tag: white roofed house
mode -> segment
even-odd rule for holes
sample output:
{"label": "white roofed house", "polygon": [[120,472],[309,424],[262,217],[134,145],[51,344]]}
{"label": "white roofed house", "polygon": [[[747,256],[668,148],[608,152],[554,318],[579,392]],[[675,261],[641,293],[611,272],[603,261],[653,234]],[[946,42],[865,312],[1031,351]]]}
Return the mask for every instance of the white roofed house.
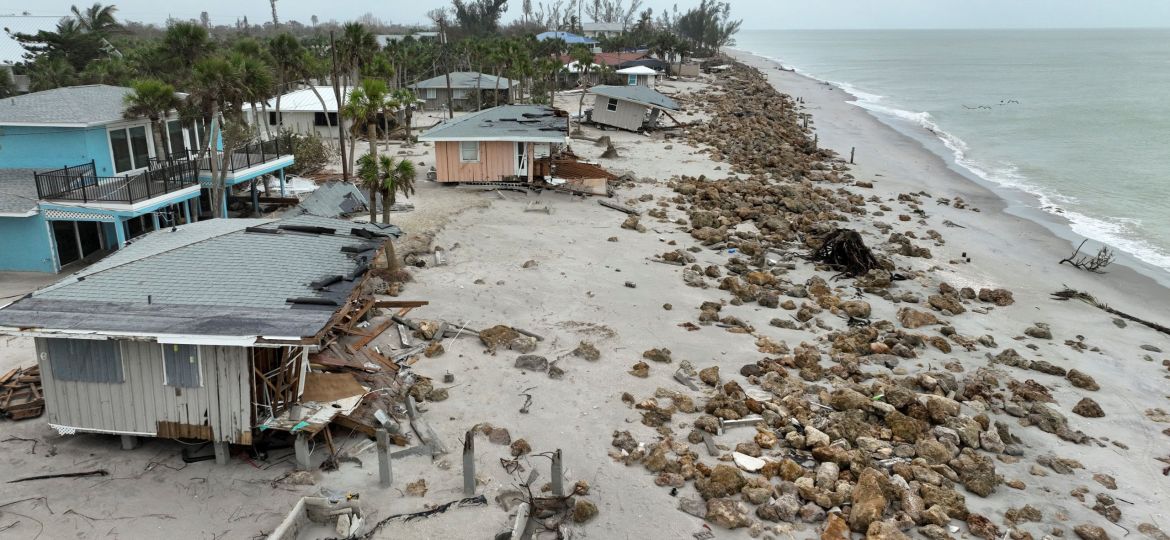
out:
{"label": "white roofed house", "polygon": [[611,37],[619,36],[626,31],[626,25],[621,22],[591,22],[581,24],[583,35],[590,38]]}
{"label": "white roofed house", "polygon": [[659,74],[657,71],[649,67],[641,65],[634,66],[617,70],[615,73],[626,78],[626,84],[629,86],[642,86],[652,88],[656,87],[656,80]]}
{"label": "white roofed house", "polygon": [[593,108],[588,114],[590,120],[596,123],[633,131],[656,127],[660,114],[664,111],[675,111],[679,109],[678,104],[670,98],[645,86],[596,86],[587,91],[595,96]]}
{"label": "white roofed house", "polygon": [[[340,117],[336,95],[332,86],[317,86],[313,88],[305,88],[291,91],[280,96],[279,101],[279,117],[277,111],[277,98],[270,99],[267,103],[267,118],[255,119],[267,123],[273,133],[281,129],[301,134],[315,133],[327,142],[335,143],[338,132],[337,126],[339,121],[343,123],[347,133],[353,121]],[[348,96],[353,87],[343,87],[341,91],[344,99]],[[263,125],[256,125],[260,132],[265,133]]]}

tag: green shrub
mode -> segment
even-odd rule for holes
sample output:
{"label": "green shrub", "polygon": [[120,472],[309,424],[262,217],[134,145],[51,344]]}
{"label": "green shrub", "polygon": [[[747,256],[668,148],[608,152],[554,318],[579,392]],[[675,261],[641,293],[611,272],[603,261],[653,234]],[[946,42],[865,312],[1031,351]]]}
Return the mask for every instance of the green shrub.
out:
{"label": "green shrub", "polygon": [[297,175],[311,174],[320,171],[328,163],[335,152],[320,136],[315,133],[303,134],[295,133],[288,130],[282,130],[279,136],[282,146],[291,147],[294,155],[294,164],[288,168],[287,172]]}

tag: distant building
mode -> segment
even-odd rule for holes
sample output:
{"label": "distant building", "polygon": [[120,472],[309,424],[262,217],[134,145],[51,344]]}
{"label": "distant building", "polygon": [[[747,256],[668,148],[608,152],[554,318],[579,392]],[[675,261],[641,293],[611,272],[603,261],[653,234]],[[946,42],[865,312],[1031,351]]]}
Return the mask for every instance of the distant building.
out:
{"label": "distant building", "polygon": [[[268,112],[267,118],[263,119],[273,130],[284,129],[303,134],[315,133],[327,141],[336,139],[338,132],[338,121],[343,122],[347,132],[353,121],[339,116],[337,99],[332,86],[315,86],[316,92],[310,88],[294,90],[281,96],[280,101],[280,114],[278,119],[277,112],[277,98],[271,98],[266,105]],[[341,90],[343,99],[347,99],[352,87],[345,87]],[[265,131],[261,125],[256,125],[260,132]]]}
{"label": "distant building", "polygon": [[[210,197],[204,185],[212,180],[209,159],[197,160],[198,149],[207,147],[207,130],[200,122],[185,124],[173,112],[164,123],[163,148],[156,148],[154,128],[148,118],[125,118],[125,97],[133,91],[124,87],[91,85],[59,88],[0,100],[0,271],[57,272],[85,264],[125,245],[128,240],[150,231],[199,220],[201,214],[211,214]],[[229,159],[226,183],[230,187],[270,173],[280,173],[294,161],[291,153],[272,141],[252,144],[235,151]]]}
{"label": "distant building", "polygon": [[678,104],[667,96],[644,86],[597,86],[588,90],[595,95],[594,106],[588,117],[594,122],[631,131],[638,131],[648,127],[656,127],[661,110],[678,110]]}
{"label": "distant building", "polygon": [[607,23],[603,22],[594,22],[590,23],[584,23],[581,25],[584,36],[592,38],[611,37],[621,36],[626,30],[626,25],[620,22]]}
{"label": "distant building", "polygon": [[[477,72],[451,72],[450,77],[450,84],[452,101],[456,110],[464,110],[476,104],[475,93],[479,91],[500,92],[501,101],[506,101],[510,87],[516,89],[520,86],[520,81]],[[442,109],[448,105],[447,95],[448,83],[446,75],[440,75],[409,86],[423,103],[424,108],[429,110]]]}
{"label": "distant building", "polygon": [[420,135],[418,140],[434,142],[436,147],[436,181],[441,182],[488,182],[515,181],[530,182],[539,175],[537,171],[540,160],[549,158],[557,148],[568,142],[568,116],[562,111],[539,105],[504,105],[457,117],[446,121]]}
{"label": "distant building", "polygon": [[303,398],[314,379],[308,368],[308,354],[317,348],[339,312],[359,298],[368,269],[384,258],[385,244],[401,233],[397,228],[303,215],[285,219],[210,220],[149,234],[97,264],[0,309],[0,335],[34,337],[48,425],[62,435],[85,433],[122,435],[124,448],[134,447],[137,436],[211,441],[218,462],[227,463],[229,444],[251,445],[255,430],[269,428],[297,432],[300,447],[306,435],[322,428],[315,413],[330,404],[314,404]]}
{"label": "distant building", "polygon": [[616,74],[626,77],[626,82],[628,86],[642,86],[652,88],[656,87],[656,80],[659,74],[656,70],[645,66],[638,65],[636,66],[616,70]]}
{"label": "distant building", "polygon": [[430,40],[437,40],[441,36],[440,32],[434,31],[424,31],[420,32],[415,32],[408,34],[381,34],[373,36],[380,47],[386,47],[388,44],[402,41],[409,37],[419,41]]}
{"label": "distant building", "polygon": [[539,41],[543,41],[551,39],[561,39],[570,45],[578,44],[591,45],[599,44],[597,40],[590,38],[581,36],[570,32],[560,31],[548,31],[536,35],[535,38]]}

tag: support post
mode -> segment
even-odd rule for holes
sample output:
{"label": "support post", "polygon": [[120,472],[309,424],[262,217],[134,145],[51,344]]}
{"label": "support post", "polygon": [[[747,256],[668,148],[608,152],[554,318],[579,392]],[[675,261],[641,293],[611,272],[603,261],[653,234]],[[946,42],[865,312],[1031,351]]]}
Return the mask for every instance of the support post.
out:
{"label": "support post", "polygon": [[528,502],[522,502],[517,508],[517,513],[516,517],[510,538],[510,540],[521,540],[526,532],[530,510],[530,506]]}
{"label": "support post", "polygon": [[552,459],[551,471],[552,475],[551,484],[553,495],[559,498],[565,496],[563,482],[563,465],[561,449],[557,449],[554,453]]}
{"label": "support post", "polygon": [[475,495],[476,485],[476,479],[474,455],[474,430],[468,430],[465,435],[463,454],[463,465],[464,495],[468,497]]}
{"label": "support post", "polygon": [[155,231],[159,230],[160,226],[157,211],[155,211],[150,213],[152,226]]}
{"label": "support post", "polygon": [[854,164],[855,147],[851,147],[849,163]]}
{"label": "support post", "polygon": [[229,443],[226,441],[216,441],[212,443],[214,451],[216,464],[219,465],[227,465],[229,457]]}
{"label": "support post", "polygon": [[126,243],[126,234],[124,221],[119,217],[115,217],[115,231],[117,242],[117,247],[120,248],[124,247]]}
{"label": "support post", "polygon": [[413,396],[408,395],[406,402],[406,409],[408,416],[408,418],[413,419],[417,416],[416,404],[414,400]]}
{"label": "support post", "polygon": [[294,445],[296,460],[296,466],[297,470],[310,470],[310,455],[308,447],[308,438],[303,432],[297,434]]}
{"label": "support post", "polygon": [[191,223],[190,200],[186,200],[180,205],[182,210],[184,221],[187,225]]}
{"label": "support post", "polygon": [[282,167],[279,171],[280,193],[282,198],[286,196],[285,177],[285,171]]}
{"label": "support post", "polygon": [[393,478],[389,438],[387,430],[383,428],[378,428],[375,433],[376,437],[376,446],[378,454],[380,482],[381,487],[386,488],[391,487]]}
{"label": "support post", "polygon": [[123,450],[132,450],[137,448],[139,441],[138,437],[133,435],[121,435],[121,446]]}

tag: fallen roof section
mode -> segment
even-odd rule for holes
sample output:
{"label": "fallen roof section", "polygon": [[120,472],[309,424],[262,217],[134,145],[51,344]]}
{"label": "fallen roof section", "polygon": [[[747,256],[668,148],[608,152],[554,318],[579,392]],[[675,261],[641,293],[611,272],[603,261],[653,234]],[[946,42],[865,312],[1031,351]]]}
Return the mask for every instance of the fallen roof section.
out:
{"label": "fallen roof section", "polygon": [[250,345],[259,340],[299,341],[319,334],[362,280],[386,238],[399,235],[400,229],[304,215],[280,220],[210,220],[150,234],[82,272],[0,309],[0,333],[68,336],[143,337],[174,343]]}
{"label": "fallen roof section", "polygon": [[296,207],[289,211],[288,216],[293,216],[305,214],[328,218],[339,218],[353,215],[368,210],[368,199],[357,186],[349,182],[341,181],[334,181],[322,184],[316,189],[305,196]]}
{"label": "fallen roof section", "polygon": [[654,90],[644,86],[598,86],[589,89],[589,92],[600,96],[633,102],[652,107],[674,110],[679,110],[679,105],[674,100]]}
{"label": "fallen roof section", "polygon": [[419,141],[503,141],[565,143],[568,135],[568,121],[567,114],[561,110],[539,105],[503,105],[447,120],[419,136]]}

